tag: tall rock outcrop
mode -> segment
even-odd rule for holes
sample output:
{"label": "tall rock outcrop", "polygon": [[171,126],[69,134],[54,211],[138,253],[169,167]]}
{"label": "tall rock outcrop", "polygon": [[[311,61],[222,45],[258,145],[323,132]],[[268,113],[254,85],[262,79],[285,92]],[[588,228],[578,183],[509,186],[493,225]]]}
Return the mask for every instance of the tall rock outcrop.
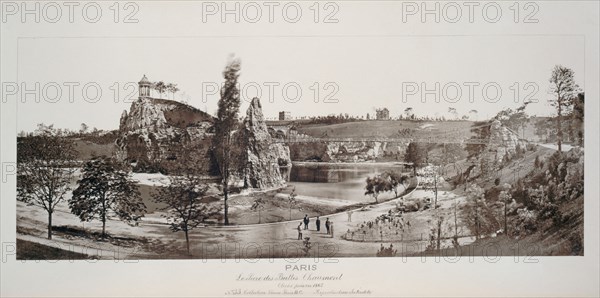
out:
{"label": "tall rock outcrop", "polygon": [[129,112],[124,111],[121,116],[118,136],[116,142],[116,157],[121,160],[133,164],[134,170],[144,172],[163,171],[168,172],[177,166],[177,160],[182,158],[182,148],[194,148],[196,154],[206,159],[207,164],[201,166],[202,170],[207,172],[211,169],[209,153],[211,143],[213,119],[211,115],[187,105],[174,101],[147,97],[143,97],[132,103]]}
{"label": "tall rock outcrop", "polygon": [[247,188],[253,188],[264,189],[280,187],[285,185],[285,178],[281,175],[280,167],[285,166],[291,167],[291,163],[289,147],[282,143],[274,143],[265,122],[259,98],[254,98],[251,103],[247,111],[243,124],[243,128],[236,135],[237,138],[241,138],[241,143],[245,148],[242,152],[242,160],[245,164],[244,185]]}
{"label": "tall rock outcrop", "polygon": [[477,176],[484,173],[489,173],[497,170],[502,167],[502,163],[506,160],[510,160],[516,155],[518,150],[526,150],[527,142],[520,139],[516,133],[506,127],[498,120],[494,120],[490,125],[489,138],[488,142],[480,154],[478,163],[470,172],[469,176]]}
{"label": "tall rock outcrop", "polygon": [[505,158],[512,158],[517,152],[518,147],[525,150],[526,142],[520,139],[517,134],[505,126],[503,126],[499,120],[495,120],[491,123],[490,130],[490,136],[488,145],[486,149],[489,154],[488,159],[493,162],[496,163],[502,162]]}

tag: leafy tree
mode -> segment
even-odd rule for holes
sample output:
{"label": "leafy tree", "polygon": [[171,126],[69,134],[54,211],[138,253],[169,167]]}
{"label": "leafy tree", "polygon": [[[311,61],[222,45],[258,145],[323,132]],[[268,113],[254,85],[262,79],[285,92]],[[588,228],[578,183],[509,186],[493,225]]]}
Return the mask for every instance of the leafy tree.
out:
{"label": "leafy tree", "polygon": [[492,233],[500,226],[495,213],[486,202],[484,189],[476,185],[471,185],[467,191],[467,201],[464,209],[465,219],[471,231],[475,231],[476,238],[479,239],[481,235]]}
{"label": "leafy tree", "polygon": [[159,82],[154,83],[152,87],[159,93],[159,97],[162,98],[162,94],[167,90],[167,83],[166,85],[163,81],[159,81]]}
{"label": "leafy tree", "polygon": [[224,201],[224,224],[229,225],[228,210],[229,184],[231,176],[235,173],[236,166],[234,164],[237,157],[232,154],[235,145],[232,139],[232,133],[239,127],[238,116],[240,105],[240,93],[238,87],[238,83],[239,73],[241,69],[241,61],[238,59],[232,59],[227,65],[223,73],[225,81],[220,93],[221,97],[218,103],[217,117],[215,121],[215,134],[213,138],[213,150],[219,169],[223,191]]}
{"label": "leafy tree", "polygon": [[572,99],[573,103],[572,119],[574,128],[573,133],[574,134],[573,139],[577,140],[577,144],[580,146],[584,146],[584,118],[585,96],[583,92]]}
{"label": "leafy tree", "polygon": [[50,128],[35,136],[31,136],[17,139],[17,199],[29,204],[41,207],[47,212],[48,218],[48,239],[52,239],[52,217],[57,205],[64,200],[65,195],[71,190],[70,185],[73,175],[73,161],[76,156],[76,152],[74,148],[74,144],[66,138],[57,135],[56,131]]}
{"label": "leafy tree", "polygon": [[406,113],[406,118],[409,119],[414,119],[414,111],[412,107],[407,107],[404,111],[405,115]]}
{"label": "leafy tree", "polygon": [[394,191],[395,197],[398,197],[398,186],[403,185],[408,182],[409,177],[405,175],[402,175],[396,172],[392,171],[387,171],[383,173],[383,178],[388,180],[389,183],[392,190]]}
{"label": "leafy tree", "polygon": [[366,178],[365,195],[370,195],[374,198],[376,203],[378,203],[378,197],[381,193],[392,190],[392,186],[389,180],[382,177],[382,176],[378,175],[373,177]]}
{"label": "leafy tree", "polygon": [[571,108],[573,103],[572,100],[579,90],[579,86],[575,83],[573,70],[560,65],[556,65],[553,70],[549,81],[551,82],[550,91],[554,96],[554,99],[550,101],[551,105],[555,107],[557,111],[556,123],[557,131],[557,140],[558,152],[561,152],[562,147],[563,135],[562,129],[563,113]]}
{"label": "leafy tree", "polygon": [[72,213],[76,215],[83,221],[90,221],[98,218],[102,223],[102,236],[106,237],[106,222],[110,214],[113,213],[121,220],[131,224],[136,223],[145,213],[146,207],[142,200],[136,184],[130,178],[126,172],[118,168],[115,162],[105,157],[98,157],[87,162],[82,169],[83,174],[81,179],[77,181],[78,187],[74,190],[71,198],[68,203]]}
{"label": "leafy tree", "polygon": [[481,234],[482,220],[482,214],[483,205],[485,204],[484,197],[485,192],[482,188],[478,186],[473,184],[467,189],[468,195],[468,200],[466,208],[467,216],[467,221],[474,227],[476,239],[479,239]]}
{"label": "leafy tree", "polygon": [[172,96],[173,100],[175,97],[175,93],[176,93],[181,90],[176,86],[178,85],[173,83],[169,83],[165,85],[166,92],[167,91],[171,93],[173,97]]}
{"label": "leafy tree", "polygon": [[548,133],[549,131],[548,126],[548,122],[545,118],[543,119],[538,119],[536,120],[534,125],[535,129],[535,133],[542,142],[548,142]]}
{"label": "leafy tree", "polygon": [[423,148],[420,147],[418,143],[411,142],[408,146],[407,150],[405,154],[405,158],[404,158],[406,162],[412,163],[413,167],[413,171],[414,175],[416,175],[416,171],[418,167],[419,167],[424,163],[425,159],[425,154]]}
{"label": "leafy tree", "polygon": [[458,119],[458,113],[456,109],[456,108],[451,107],[448,109],[448,113],[450,113],[455,120]]}
{"label": "leafy tree", "polygon": [[445,220],[444,214],[438,210],[436,210],[433,215],[433,220],[428,220],[428,223],[433,224],[430,228],[429,243],[426,248],[426,250],[431,251],[435,250],[439,251],[441,248],[441,244],[443,224]]}
{"label": "leafy tree", "polygon": [[473,120],[477,120],[478,111],[475,109],[473,109],[469,111],[469,119]]}
{"label": "leafy tree", "polygon": [[[489,122],[474,122],[471,131],[477,139],[485,140],[489,139],[490,135],[490,127]],[[486,149],[486,144],[470,143],[466,145],[465,149],[467,152],[467,159],[475,158]]]}
{"label": "leafy tree", "polygon": [[88,129],[89,128],[87,124],[83,123],[81,123],[80,129],[79,133],[83,135],[83,134],[87,133]]}

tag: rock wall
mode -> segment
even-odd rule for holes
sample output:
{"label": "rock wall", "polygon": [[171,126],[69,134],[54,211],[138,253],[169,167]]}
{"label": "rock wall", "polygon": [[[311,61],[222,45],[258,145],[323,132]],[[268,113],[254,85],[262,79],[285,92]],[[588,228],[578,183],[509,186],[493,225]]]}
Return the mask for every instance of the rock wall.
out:
{"label": "rock wall", "polygon": [[284,186],[286,182],[280,171],[281,166],[291,166],[290,151],[288,147],[282,143],[275,143],[272,138],[269,132],[265,122],[259,98],[254,98],[251,103],[247,111],[242,130],[235,134],[243,140],[245,148],[243,152],[242,160],[245,164],[244,183],[244,188],[253,188],[264,189],[280,187]]}
{"label": "rock wall", "polygon": [[291,159],[295,161],[311,161],[334,162],[359,162],[373,160],[380,158],[386,155],[403,157],[408,144],[400,143],[393,143],[374,141],[364,142],[350,141],[345,142],[341,141],[331,142],[318,142],[296,143],[290,144]]}
{"label": "rock wall", "polygon": [[489,158],[492,162],[497,163],[502,162],[505,157],[510,158],[516,154],[517,147],[525,149],[526,142],[520,140],[517,134],[501,124],[499,120],[494,120],[491,125],[490,130],[490,138],[487,152],[494,153],[489,155]]}
{"label": "rock wall", "polygon": [[526,149],[527,142],[519,139],[518,134],[504,126],[498,120],[494,120],[491,124],[490,129],[490,134],[488,143],[478,158],[479,161],[474,168],[470,171],[469,176],[476,176],[498,170],[506,159],[512,159],[517,153],[517,149],[523,150]]}

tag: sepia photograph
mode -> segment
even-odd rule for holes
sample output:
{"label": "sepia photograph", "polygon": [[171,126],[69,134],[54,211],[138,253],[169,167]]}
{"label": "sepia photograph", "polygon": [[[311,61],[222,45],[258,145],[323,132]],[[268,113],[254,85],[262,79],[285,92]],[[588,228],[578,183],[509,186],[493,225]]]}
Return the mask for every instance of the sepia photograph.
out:
{"label": "sepia photograph", "polygon": [[[87,296],[389,297],[412,296],[560,296],[594,297],[598,295],[598,126],[600,1],[470,2],[426,1],[287,1],[281,2],[209,1],[74,2],[2,1],[2,296]],[[512,286],[496,284],[503,279]]]}

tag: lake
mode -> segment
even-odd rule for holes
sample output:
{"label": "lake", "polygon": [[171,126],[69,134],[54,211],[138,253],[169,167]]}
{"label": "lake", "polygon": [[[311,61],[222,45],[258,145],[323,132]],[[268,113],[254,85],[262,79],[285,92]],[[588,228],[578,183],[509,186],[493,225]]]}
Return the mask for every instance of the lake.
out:
{"label": "lake", "polygon": [[[339,163],[294,163],[290,171],[288,168],[286,174],[289,185],[294,186],[298,195],[323,198],[341,199],[356,202],[368,202],[373,201],[372,197],[364,195],[365,190],[366,178],[383,172],[389,170],[408,173],[410,170],[404,168],[403,164],[397,163],[365,163],[361,164]],[[381,199],[391,198],[394,192],[391,192],[380,195]]]}

